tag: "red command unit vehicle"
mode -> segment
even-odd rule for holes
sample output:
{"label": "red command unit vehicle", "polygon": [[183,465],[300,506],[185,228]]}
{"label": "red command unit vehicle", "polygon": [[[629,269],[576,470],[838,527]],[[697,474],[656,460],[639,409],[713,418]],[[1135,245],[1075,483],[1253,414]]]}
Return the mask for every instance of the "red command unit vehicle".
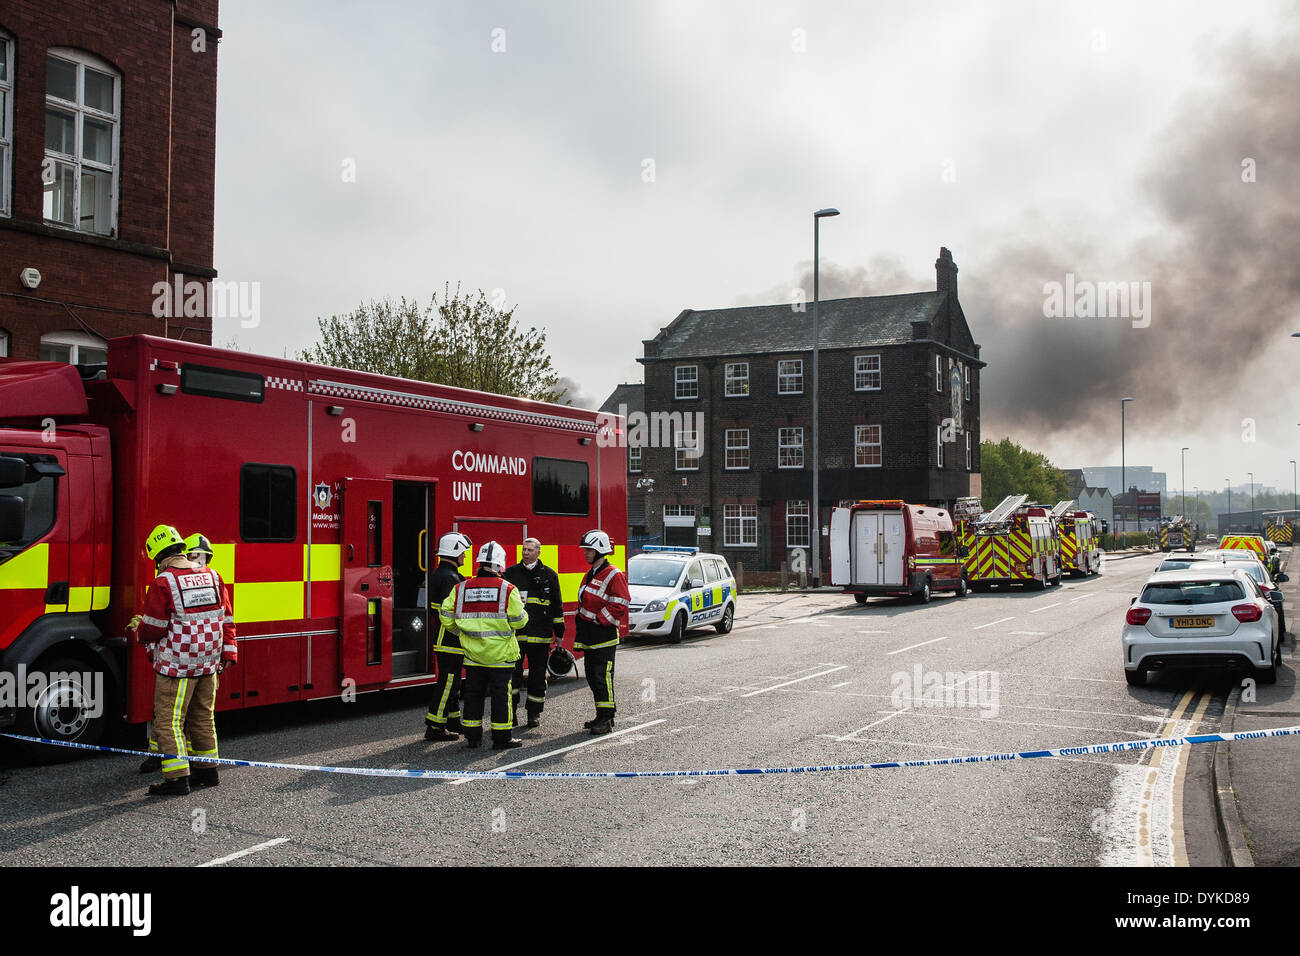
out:
{"label": "red command unit vehicle", "polygon": [[863,605],[871,595],[911,595],[918,603],[927,603],[933,591],[952,591],[963,597],[968,591],[951,515],[945,510],[935,507],[908,504],[900,500],[868,500],[832,510],[830,534],[832,584],[841,586]]}
{"label": "red command unit vehicle", "polygon": [[1101,564],[1101,553],[1099,545],[1099,528],[1096,516],[1089,511],[1073,509],[1074,500],[1060,502],[1051,512],[1056,524],[1061,567],[1064,572],[1086,576],[1097,573]]}
{"label": "red command unit vehicle", "polygon": [[[205,534],[214,546],[213,564],[231,591],[239,645],[239,663],[221,675],[217,708],[231,710],[432,682],[427,585],[438,535],[459,529],[478,545],[495,538],[515,561],[525,536],[542,540],[541,560],[557,570],[570,617],[586,565],[577,541],[594,526],[623,538],[626,521],[625,449],[607,433],[622,431],[621,421],[591,411],[140,336],[112,340],[100,372],[55,363],[0,361],[0,475],[11,487],[0,488],[0,669],[13,673],[72,672],[103,683],[110,702],[98,718],[77,705],[84,692],[0,706],[0,721],[46,737],[94,742],[113,713],[132,723],[150,720],[154,679],[143,648],[123,636],[155,573],[141,546],[158,523]],[[612,560],[624,568],[625,546],[617,543]]]}
{"label": "red command unit vehicle", "polygon": [[1061,576],[1060,554],[1055,521],[1047,507],[1027,503],[1028,495],[1010,495],[991,511],[972,521],[963,521],[958,530],[959,540],[966,550],[965,568],[970,588],[983,592],[996,585],[1024,584],[1045,588],[1050,584],[1059,584]]}

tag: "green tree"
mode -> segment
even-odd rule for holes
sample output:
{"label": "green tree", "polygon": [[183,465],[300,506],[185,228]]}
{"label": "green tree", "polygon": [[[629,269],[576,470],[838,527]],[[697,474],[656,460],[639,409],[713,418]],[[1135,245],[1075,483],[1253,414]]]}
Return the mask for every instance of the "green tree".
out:
{"label": "green tree", "polygon": [[1070,483],[1064,472],[1052,464],[1043,454],[1027,450],[1006,437],[999,442],[981,441],[982,504],[985,509],[992,509],[1008,495],[1027,494],[1030,501],[1050,506],[1069,496]]}
{"label": "green tree", "polygon": [[493,306],[481,289],[476,295],[462,294],[459,285],[453,294],[448,285],[440,302],[435,294],[423,309],[415,300],[387,298],[359,306],[353,313],[318,319],[319,341],[298,356],[303,361],[545,401],[559,401],[564,393],[545,347],[546,333],[536,328],[522,329],[513,317],[514,307],[506,311]]}

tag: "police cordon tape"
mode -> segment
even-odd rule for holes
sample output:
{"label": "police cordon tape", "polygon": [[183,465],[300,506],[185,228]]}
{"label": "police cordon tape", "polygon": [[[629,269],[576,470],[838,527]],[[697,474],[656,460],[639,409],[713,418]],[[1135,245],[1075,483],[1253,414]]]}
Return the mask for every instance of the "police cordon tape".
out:
{"label": "police cordon tape", "polygon": [[[208,764],[413,779],[590,779],[736,776],[836,772],[953,765],[1141,751],[1155,748],[1300,735],[1300,726],[1255,731],[1207,734],[1028,751],[917,760],[772,768],[738,768],[698,770],[531,772],[520,771],[420,770],[309,765],[206,757],[202,762]],[[176,756],[5,733],[0,735],[18,740],[70,748],[135,756],[158,756],[173,760]]]}

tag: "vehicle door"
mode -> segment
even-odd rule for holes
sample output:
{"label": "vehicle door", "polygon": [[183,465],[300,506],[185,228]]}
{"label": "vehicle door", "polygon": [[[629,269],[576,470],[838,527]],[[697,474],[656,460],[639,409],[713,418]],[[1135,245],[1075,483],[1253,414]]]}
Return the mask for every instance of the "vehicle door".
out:
{"label": "vehicle door", "polygon": [[882,578],[878,583],[889,585],[905,585],[904,571],[907,548],[907,535],[903,512],[884,512],[880,514],[881,526],[882,558],[880,564]]}
{"label": "vehicle door", "polygon": [[342,598],[340,666],[342,680],[354,680],[357,687],[387,683],[392,677],[392,632],[393,598],[392,536],[388,531],[393,499],[393,483],[388,481],[348,478],[344,480],[342,535]]}
{"label": "vehicle door", "polygon": [[872,511],[857,511],[852,514],[851,525],[851,535],[852,545],[850,552],[852,560],[851,575],[852,584],[873,585],[883,583],[883,543],[881,539],[881,513]]}
{"label": "vehicle door", "polygon": [[690,614],[687,626],[695,626],[708,620],[712,615],[712,589],[707,587],[704,567],[702,559],[696,558],[688,564],[683,581],[683,587],[686,593],[685,600],[689,603]]}

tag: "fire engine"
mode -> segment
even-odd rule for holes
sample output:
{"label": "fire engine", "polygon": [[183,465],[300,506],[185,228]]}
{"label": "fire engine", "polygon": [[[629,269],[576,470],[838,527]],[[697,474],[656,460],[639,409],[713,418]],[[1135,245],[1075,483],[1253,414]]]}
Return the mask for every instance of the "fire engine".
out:
{"label": "fire engine", "polygon": [[933,591],[952,591],[962,598],[968,592],[952,520],[947,511],[937,507],[907,504],[901,500],[868,500],[832,510],[830,530],[831,581],[853,594],[859,604],[865,604],[870,595],[909,595],[919,603],[929,603]]}
{"label": "fire engine", "polygon": [[1275,518],[1267,525],[1265,531],[1268,539],[1279,545],[1292,545],[1294,536],[1293,524],[1290,520],[1282,518]]}
{"label": "fire engine", "polygon": [[[148,531],[160,523],[208,536],[215,552],[212,563],[230,589],[239,643],[239,663],[221,675],[217,706],[222,711],[432,683],[427,596],[430,555],[439,534],[459,529],[477,545],[495,538],[515,560],[525,536],[542,540],[542,560],[558,572],[567,615],[573,614],[585,563],[577,541],[591,527],[602,527],[618,540],[626,527],[625,448],[608,433],[622,431],[622,419],[564,406],[259,356],[146,336],[112,339],[105,366],[81,368],[57,363],[0,360],[0,602],[0,671],[75,675],[37,700],[0,708],[0,726],[15,723],[38,736],[94,743],[113,714],[132,724],[151,719],[154,680],[144,648],[124,637],[155,571],[141,549]],[[90,707],[87,676],[106,688],[108,707]],[[624,567],[625,546],[619,544],[611,560]]]}
{"label": "fire engine", "polygon": [[1189,552],[1195,552],[1196,526],[1181,515],[1170,518],[1162,519],[1158,531],[1160,549],[1164,552],[1179,549],[1185,549]]}
{"label": "fire engine", "polygon": [[1045,589],[1049,584],[1060,584],[1061,564],[1055,521],[1047,507],[1028,503],[1028,495],[1009,495],[993,510],[975,519],[962,520],[958,528],[959,545],[965,550],[966,575],[972,590],[985,591],[994,585],[1033,584]]}
{"label": "fire engine", "polygon": [[1095,515],[1085,510],[1074,510],[1074,499],[1058,502],[1051,513],[1056,524],[1061,566],[1065,572],[1081,574],[1085,576],[1097,573],[1101,564],[1101,555],[1098,539],[1098,522]]}

